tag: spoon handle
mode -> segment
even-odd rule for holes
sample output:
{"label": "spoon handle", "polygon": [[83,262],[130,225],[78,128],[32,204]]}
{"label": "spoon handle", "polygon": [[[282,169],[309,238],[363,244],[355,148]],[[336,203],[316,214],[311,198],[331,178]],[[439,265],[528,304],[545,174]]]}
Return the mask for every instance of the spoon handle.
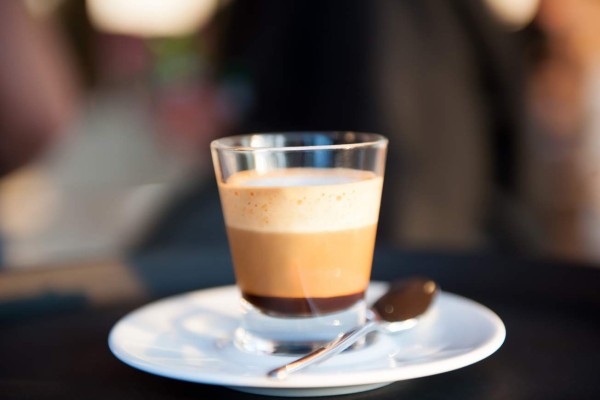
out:
{"label": "spoon handle", "polygon": [[294,361],[272,370],[266,374],[270,377],[280,379],[284,379],[290,374],[312,365],[326,360],[348,348],[358,340],[367,334],[377,329],[377,322],[369,320],[366,324],[349,331],[330,342],[302,357]]}

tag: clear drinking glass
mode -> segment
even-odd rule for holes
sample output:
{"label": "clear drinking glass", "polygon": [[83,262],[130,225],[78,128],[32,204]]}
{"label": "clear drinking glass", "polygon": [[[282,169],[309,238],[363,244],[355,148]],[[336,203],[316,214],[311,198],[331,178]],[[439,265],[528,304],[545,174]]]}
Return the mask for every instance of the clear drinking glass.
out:
{"label": "clear drinking glass", "polygon": [[369,283],[380,203],[387,145],[387,139],[377,134],[348,132],[298,132],[292,133],[252,134],[219,139],[211,142],[211,150],[237,283],[241,293],[242,321],[235,335],[235,344],[244,351],[260,353],[281,353],[290,354],[306,352],[363,323],[366,313],[364,295]]}

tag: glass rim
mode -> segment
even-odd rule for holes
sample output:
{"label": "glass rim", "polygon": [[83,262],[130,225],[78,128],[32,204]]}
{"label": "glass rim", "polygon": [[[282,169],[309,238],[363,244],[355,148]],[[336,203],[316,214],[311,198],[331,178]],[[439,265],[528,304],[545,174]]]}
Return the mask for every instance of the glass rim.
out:
{"label": "glass rim", "polygon": [[[368,132],[348,131],[283,131],[279,132],[250,133],[223,137],[211,141],[210,148],[213,150],[219,150],[244,153],[245,152],[264,152],[275,151],[279,152],[294,151],[321,150],[334,150],[351,149],[365,147],[374,147],[387,145],[388,139],[384,136],[380,134]],[[288,146],[245,146],[237,144],[227,144],[223,142],[239,143],[242,138],[250,138],[254,136],[313,136],[322,135],[332,137],[335,135],[347,135],[349,134],[356,135],[365,139],[359,141],[347,143],[310,145]]]}

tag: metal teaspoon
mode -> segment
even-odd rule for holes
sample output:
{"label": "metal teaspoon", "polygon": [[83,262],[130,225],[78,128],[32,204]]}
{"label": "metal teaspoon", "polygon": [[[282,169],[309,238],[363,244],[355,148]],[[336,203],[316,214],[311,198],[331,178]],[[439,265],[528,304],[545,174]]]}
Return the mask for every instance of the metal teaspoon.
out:
{"label": "metal teaspoon", "polygon": [[434,281],[418,277],[414,277],[395,281],[391,284],[387,292],[377,300],[369,311],[366,323],[346,333],[308,354],[296,360],[267,372],[268,377],[284,379],[290,374],[296,372],[316,363],[322,362],[341,352],[369,333],[377,330],[384,333],[395,333],[411,329],[417,325],[419,317],[427,311],[439,291],[438,285]]}

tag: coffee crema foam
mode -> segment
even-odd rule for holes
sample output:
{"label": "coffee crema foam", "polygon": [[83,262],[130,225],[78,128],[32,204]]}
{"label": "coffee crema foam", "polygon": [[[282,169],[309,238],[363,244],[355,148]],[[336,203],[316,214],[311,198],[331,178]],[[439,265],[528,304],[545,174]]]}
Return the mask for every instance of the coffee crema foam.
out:
{"label": "coffee crema foam", "polygon": [[260,174],[255,171],[243,171],[232,175],[225,183],[219,182],[219,188],[226,226],[235,228],[254,231],[273,232],[323,232],[350,229],[377,224],[383,179],[372,172],[340,168],[330,169],[308,168],[289,168]]}

